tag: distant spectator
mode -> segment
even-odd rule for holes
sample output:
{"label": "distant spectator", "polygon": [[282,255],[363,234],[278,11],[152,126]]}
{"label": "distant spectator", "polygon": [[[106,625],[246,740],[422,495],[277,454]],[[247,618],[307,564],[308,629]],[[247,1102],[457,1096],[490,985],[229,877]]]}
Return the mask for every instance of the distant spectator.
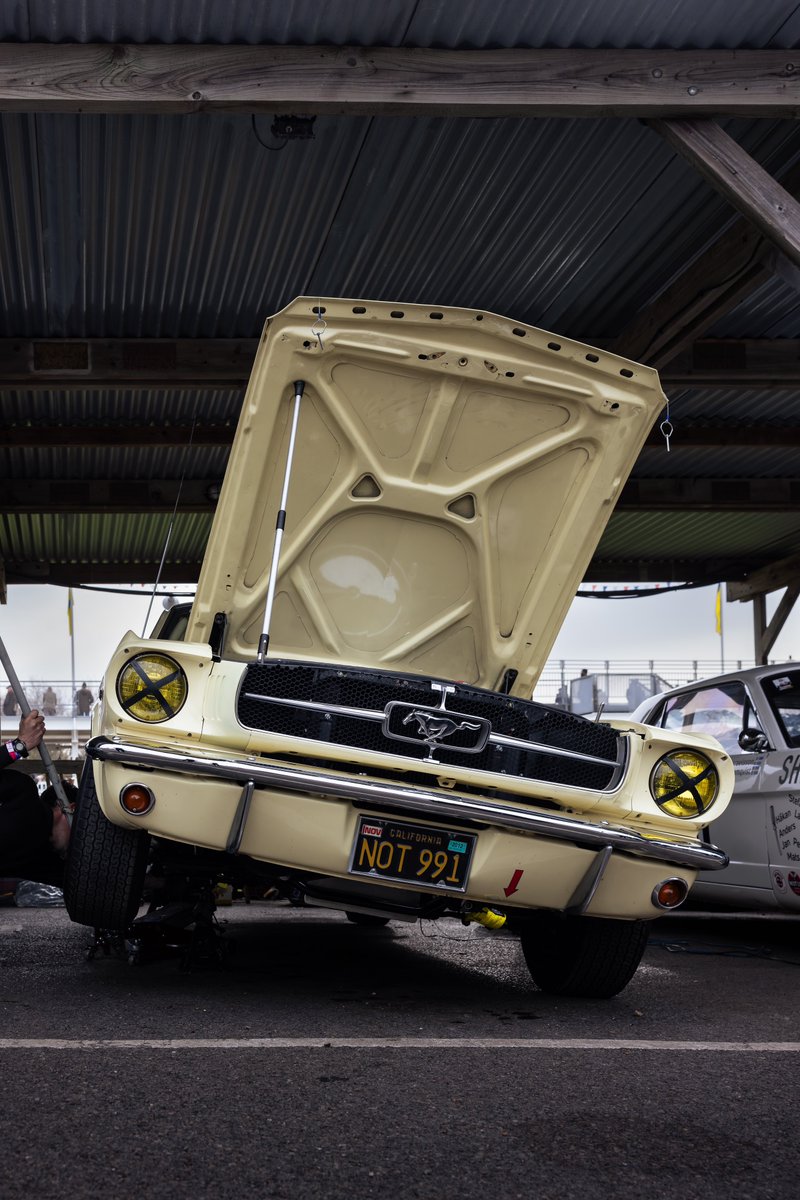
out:
{"label": "distant spectator", "polygon": [[569,709],[569,693],[565,684],[562,684],[558,690],[555,699],[555,705],[564,709]]}
{"label": "distant spectator", "polygon": [[648,697],[649,692],[638,678],[633,678],[629,683],[626,694],[626,698],[631,711],[637,708],[642,701]]}
{"label": "distant spectator", "polygon": [[57,695],[49,684],[42,696],[42,711],[45,716],[52,716],[56,714],[58,706]]}
{"label": "distant spectator", "polygon": [[3,714],[10,716],[16,716],[18,709],[17,701],[12,687],[9,685],[4,699],[2,708]]}
{"label": "distant spectator", "polygon": [[85,716],[89,714],[91,706],[94,700],[93,694],[84,681],[80,689],[75,692],[75,704],[78,716]]}

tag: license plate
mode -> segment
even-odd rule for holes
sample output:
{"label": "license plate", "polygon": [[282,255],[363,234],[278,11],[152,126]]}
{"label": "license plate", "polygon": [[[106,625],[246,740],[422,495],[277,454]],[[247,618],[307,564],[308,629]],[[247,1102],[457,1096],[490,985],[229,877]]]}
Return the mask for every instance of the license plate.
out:
{"label": "license plate", "polygon": [[399,820],[360,816],[349,869],[351,874],[434,886],[449,891],[465,891],[472,854],[477,835],[412,824]]}

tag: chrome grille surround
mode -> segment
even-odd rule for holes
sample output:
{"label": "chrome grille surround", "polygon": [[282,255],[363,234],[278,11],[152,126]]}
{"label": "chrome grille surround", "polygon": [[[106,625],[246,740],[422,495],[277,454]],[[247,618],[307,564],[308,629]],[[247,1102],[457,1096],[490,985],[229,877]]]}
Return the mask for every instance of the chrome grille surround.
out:
{"label": "chrome grille surround", "polygon": [[[626,766],[626,741],[615,730],[555,708],[480,688],[385,671],[276,660],[247,666],[238,694],[237,715],[241,725],[291,738],[331,743],[381,755],[399,756],[445,768],[456,767],[594,791],[611,792],[619,786]],[[407,713],[402,729],[392,714]]]}

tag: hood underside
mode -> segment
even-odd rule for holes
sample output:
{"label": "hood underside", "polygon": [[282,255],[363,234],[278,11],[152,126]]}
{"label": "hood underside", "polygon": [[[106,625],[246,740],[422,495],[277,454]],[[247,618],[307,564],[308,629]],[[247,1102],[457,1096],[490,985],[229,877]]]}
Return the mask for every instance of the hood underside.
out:
{"label": "hood underside", "polygon": [[513,693],[529,696],[616,500],[656,414],[665,402],[655,370],[486,312],[352,300],[299,298],[266,322],[239,422],[186,636],[188,640],[207,641],[216,612],[228,616],[225,658],[254,659],[263,625],[295,403],[295,380],[303,383],[270,629],[269,656],[388,668],[501,689],[508,670],[517,672]]}

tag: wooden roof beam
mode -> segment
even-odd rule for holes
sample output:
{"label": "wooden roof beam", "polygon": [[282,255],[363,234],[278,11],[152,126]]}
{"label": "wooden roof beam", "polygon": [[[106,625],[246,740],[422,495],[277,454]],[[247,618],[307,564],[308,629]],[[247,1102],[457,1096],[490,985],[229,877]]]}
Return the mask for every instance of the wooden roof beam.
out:
{"label": "wooden roof beam", "polygon": [[[617,353],[648,363],[662,371],[683,351],[699,338],[717,321],[735,308],[753,292],[773,278],[777,270],[775,248],[749,220],[741,217],[705,251],[690,263],[649,305],[645,306],[608,347]],[[793,197],[800,195],[800,164],[791,169],[781,180],[782,190]]]}
{"label": "wooden roof beam", "polygon": [[5,479],[4,484],[3,509],[4,513],[148,513],[173,512],[177,500],[179,513],[213,513],[221,487],[222,478],[177,480],[173,479],[146,480],[114,479]]}
{"label": "wooden roof beam", "polygon": [[539,49],[450,50],[429,48],[294,46],[79,44],[0,43],[0,112],[142,113],[267,112],[336,115],[539,116],[701,116],[734,115],[795,119],[800,111],[800,59],[789,50]]}
{"label": "wooden roof beam", "polygon": [[34,391],[69,389],[94,390],[119,387],[235,389],[244,386],[249,378],[259,339],[35,339],[0,339],[0,388]]}
{"label": "wooden roof beam", "polygon": [[685,350],[674,356],[661,372],[662,383],[669,387],[694,388],[778,389],[784,387],[796,387],[800,382],[800,339],[697,339]]}
{"label": "wooden roof beam", "polygon": [[624,486],[615,510],[695,512],[765,512],[769,511],[792,512],[800,511],[800,478],[733,478],[721,479],[673,478],[632,478]]}
{"label": "wooden roof beam", "polygon": [[[734,425],[716,422],[696,427],[684,419],[676,425],[670,439],[670,453],[679,453],[683,450],[711,448],[728,449],[736,447],[785,447],[800,446],[800,427],[776,425],[766,426],[762,423],[755,425]],[[651,431],[645,443],[648,448],[665,449],[665,439],[657,424]]]}
{"label": "wooden roof beam", "polygon": [[[48,584],[64,586],[76,586],[80,584],[153,584],[158,577],[160,559],[149,562],[57,562],[53,561],[41,562],[7,561],[6,566],[6,577],[8,584]],[[163,566],[159,582],[163,584],[195,584],[199,577],[201,562],[171,562],[167,559]]]}
{"label": "wooden roof beam", "polygon": [[[28,449],[55,448],[68,449],[137,447],[169,449],[188,446],[190,438],[193,447],[227,447],[231,445],[235,431],[233,423],[198,423],[194,425],[162,424],[133,425],[122,422],[112,425],[31,423],[0,426],[0,449]],[[687,448],[780,447],[800,446],[800,426],[775,424],[734,424],[717,420],[698,425],[685,418],[677,424],[671,440],[671,450],[678,452]],[[664,438],[657,426],[649,433],[645,446],[664,448]]]}
{"label": "wooden roof beam", "polygon": [[[740,556],[736,558],[695,559],[653,556],[643,559],[639,556],[634,560],[598,557],[593,559],[584,577],[584,583],[651,583],[671,581],[690,581],[700,584],[716,584],[721,579],[732,579],[764,564]],[[154,560],[149,562],[108,562],[6,561],[5,577],[8,584],[52,584],[66,586],[84,584],[121,584],[154,583],[160,563]],[[199,576],[201,562],[168,562],[164,566],[160,582],[164,584],[194,584]]]}
{"label": "wooden roof beam", "polygon": [[101,425],[33,422],[0,426],[0,448],[12,449],[57,447],[62,448],[112,448],[128,446],[164,448],[185,447],[191,442],[192,447],[231,446],[235,431],[235,423],[194,422],[194,425],[169,423],[129,424],[121,421],[114,424]]}
{"label": "wooden roof beam", "polygon": [[691,582],[701,586],[716,584],[721,580],[739,578],[748,571],[761,565],[761,560],[754,562],[753,558],[740,555],[736,557],[718,556],[711,559],[707,556],[702,559],[676,556],[661,556],[655,552],[644,558],[639,555],[634,559],[610,558],[599,555],[593,558],[584,576],[584,583],[640,583]]}
{"label": "wooden roof beam", "polygon": [[[106,513],[111,512],[142,513],[171,512],[179,497],[178,512],[213,512],[221,485],[220,478],[188,479],[181,484],[177,479],[12,479],[4,481],[3,508],[5,513]],[[624,485],[616,510],[687,511],[800,511],[800,478],[768,478],[692,479],[693,478],[632,478]]]}
{"label": "wooden roof beam", "polygon": [[[258,339],[140,339],[0,339],[0,391],[14,390],[36,392],[119,390],[212,390],[239,391],[248,383]],[[678,354],[671,347],[668,364],[661,369],[664,385],[692,388],[708,387],[759,388],[795,386],[800,382],[800,339],[703,339],[690,341]],[[630,336],[626,333],[613,343],[587,335],[581,340],[620,351],[619,341]],[[146,426],[140,425],[138,435],[147,441]],[[771,269],[760,259],[760,270]],[[212,427],[208,436],[216,436]]]}
{"label": "wooden roof beam", "polygon": [[800,584],[800,553],[776,561],[748,573],[746,578],[727,584],[727,598],[729,602],[751,600],[758,596],[763,596],[773,591]]}

